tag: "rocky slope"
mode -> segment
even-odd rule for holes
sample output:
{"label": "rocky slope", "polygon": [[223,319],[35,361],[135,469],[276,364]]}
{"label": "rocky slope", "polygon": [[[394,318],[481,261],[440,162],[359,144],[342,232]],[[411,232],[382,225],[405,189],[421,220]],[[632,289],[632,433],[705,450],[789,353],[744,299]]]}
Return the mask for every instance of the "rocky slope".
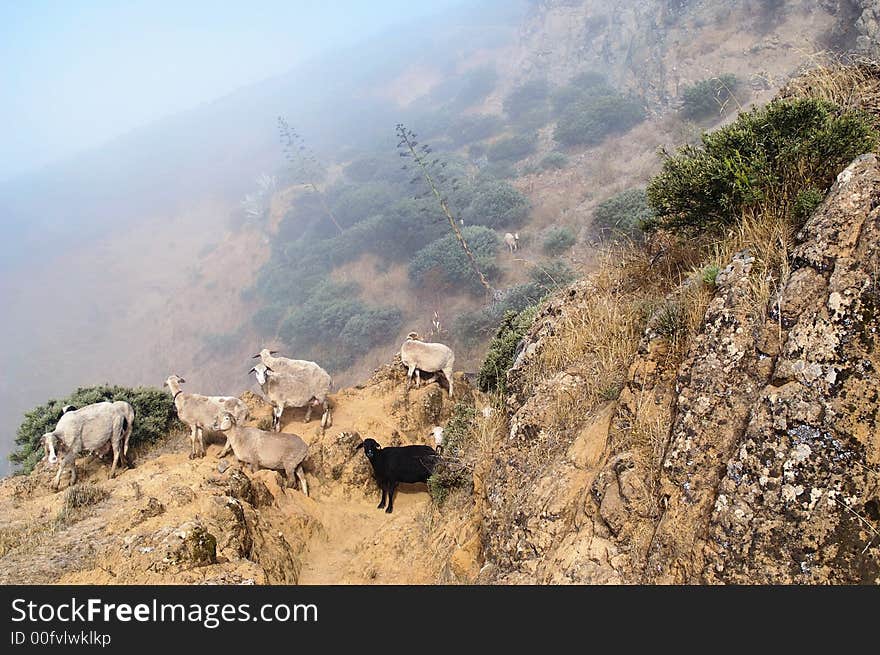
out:
{"label": "rocky slope", "polygon": [[[643,336],[618,401],[598,405],[576,430],[545,430],[554,417],[535,417],[534,406],[548,406],[548,387],[511,399],[510,433],[486,490],[488,507],[483,531],[487,566],[480,580],[493,582],[666,583],[880,583],[880,440],[877,351],[880,323],[876,310],[880,259],[880,163],[875,155],[864,155],[850,165],[797,236],[789,272],[765,308],[755,308],[751,291],[753,255],[740,251],[720,273],[699,330],[682,358],[673,357],[671,340],[650,327]],[[587,301],[593,291],[589,280],[570,289],[568,297],[547,305],[538,319],[510,376],[511,382],[528,377],[541,350],[550,346],[566,313]],[[555,389],[579,385],[576,374],[564,373],[552,382]]]}

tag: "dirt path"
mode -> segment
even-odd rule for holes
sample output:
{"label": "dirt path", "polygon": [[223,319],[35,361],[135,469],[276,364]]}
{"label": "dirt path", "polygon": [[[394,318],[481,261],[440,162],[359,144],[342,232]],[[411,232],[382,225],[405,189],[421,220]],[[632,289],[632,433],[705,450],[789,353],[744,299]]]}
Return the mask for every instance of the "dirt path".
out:
{"label": "dirt path", "polygon": [[406,552],[401,546],[401,538],[406,535],[418,535],[422,532],[420,525],[429,506],[429,498],[423,485],[407,485],[407,489],[397,491],[394,512],[390,515],[376,508],[379,492],[372,498],[347,498],[336,494],[323,496],[318,499],[321,509],[321,520],[324,530],[323,534],[315,537],[309,545],[299,577],[299,584],[401,584],[418,582],[423,575],[418,566],[403,565],[395,558],[388,558],[388,552]]}

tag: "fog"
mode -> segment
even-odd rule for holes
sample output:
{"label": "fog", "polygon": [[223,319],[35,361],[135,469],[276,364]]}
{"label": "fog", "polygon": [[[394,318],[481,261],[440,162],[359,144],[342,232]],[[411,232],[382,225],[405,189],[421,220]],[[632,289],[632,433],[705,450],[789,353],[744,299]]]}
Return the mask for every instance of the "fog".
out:
{"label": "fog", "polygon": [[[227,320],[220,310],[193,308],[179,293],[197,275],[192,262],[216,247],[229,250],[230,271],[249,254],[230,240],[229,228],[258,175],[277,172],[283,163],[275,119],[283,114],[318,153],[332,163],[341,153],[392,141],[402,108],[382,89],[389,79],[421,60],[436,68],[451,67],[464,50],[510,38],[520,4],[434,0],[420,4],[385,0],[381,2],[295,2],[199,3],[141,2],[113,8],[102,2],[5,4],[0,10],[0,83],[9,95],[0,106],[3,151],[0,160],[0,303],[5,308],[0,326],[0,364],[4,371],[0,392],[0,474],[10,471],[6,459],[24,410],[85,385],[101,383],[160,385],[170,368],[198,361],[185,345],[220,329]],[[216,371],[186,376],[209,391],[237,393],[249,385],[245,375],[226,376]],[[230,297],[243,292],[231,282]]]}

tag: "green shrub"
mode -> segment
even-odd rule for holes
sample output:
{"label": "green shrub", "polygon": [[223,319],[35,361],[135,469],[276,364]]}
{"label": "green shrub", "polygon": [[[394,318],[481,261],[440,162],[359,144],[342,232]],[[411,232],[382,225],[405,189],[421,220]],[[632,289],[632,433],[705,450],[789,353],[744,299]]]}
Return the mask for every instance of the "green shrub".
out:
{"label": "green shrub", "polygon": [[533,283],[546,293],[554,291],[567,285],[573,281],[576,276],[573,270],[564,262],[560,260],[546,260],[532,267],[529,273],[529,276]]}
{"label": "green shrub", "polygon": [[792,217],[797,225],[801,225],[805,222],[824,199],[825,195],[817,189],[812,187],[799,191],[796,195],[792,210]]}
{"label": "green shrub", "polygon": [[402,323],[402,312],[396,307],[379,307],[381,308],[370,309],[353,316],[347,321],[340,334],[339,341],[345,344],[345,348],[353,352],[361,353],[384,342],[392,335],[398,332]]}
{"label": "green shrub", "polygon": [[454,120],[450,131],[450,135],[454,144],[460,146],[484,140],[498,133],[503,127],[503,122],[500,116],[492,114],[482,114],[480,115],[464,115]]}
{"label": "green shrub", "polygon": [[789,213],[799,193],[807,189],[827,189],[840,171],[858,155],[872,150],[877,145],[877,135],[864,115],[842,109],[830,103],[812,99],[777,100],[763,108],[740,114],[735,122],[716,131],[702,135],[702,145],[681,147],[675,156],[667,156],[660,173],[652,179],[647,190],[648,200],[655,214],[649,226],[680,230],[703,230],[726,226],[738,220],[744,211],[757,209],[768,202]]}
{"label": "green shrub", "polygon": [[493,162],[513,162],[518,161],[533,153],[536,147],[537,135],[533,134],[511,136],[501,139],[489,146],[487,153],[489,160]]}
{"label": "green shrub", "polygon": [[547,154],[540,162],[540,168],[543,170],[557,170],[565,168],[568,163],[568,159],[566,155],[560,152],[554,151]]}
{"label": "green shrub", "polygon": [[643,120],[645,116],[644,110],[638,100],[617,94],[587,97],[570,105],[559,118],[554,133],[554,139],[565,146],[584,145],[592,145],[598,143],[608,135],[625,132]]}
{"label": "green shrub", "polygon": [[[453,288],[464,288],[477,293],[484,291],[468,258],[454,234],[450,234],[435,241],[416,253],[409,264],[409,276],[415,286],[424,286],[430,283],[447,285]],[[490,279],[497,271],[497,267],[494,263],[494,257],[499,245],[499,238],[493,230],[480,226],[469,226],[462,229],[462,234],[485,276]]]}
{"label": "green shrub", "polygon": [[89,387],[81,387],[63,399],[51,400],[25,413],[23,421],[19,427],[15,439],[16,449],[9,456],[9,460],[22,472],[29,473],[44,454],[38,443],[42,435],[53,430],[62,414],[62,406],[73,405],[78,408],[97,402],[119,400],[129,402],[135,410],[135,419],[129,444],[133,446],[143,443],[152,443],[172,430],[184,427],[177,418],[171,395],[162,389],[151,387],[138,387],[132,388],[117,386],[102,385]]}
{"label": "green shrub", "polygon": [[731,74],[723,74],[719,76],[702,80],[690,86],[684,88],[682,92],[682,112],[687,118],[698,119],[705,118],[711,115],[717,115],[721,113],[729,101],[737,85],[737,78]]}
{"label": "green shrub", "polygon": [[576,240],[574,235],[570,229],[565,227],[558,227],[553,229],[548,233],[543,242],[543,249],[546,254],[556,255],[566,251],[572,247]]}
{"label": "green shrub", "polygon": [[336,189],[330,195],[331,208],[336,221],[344,228],[349,227],[371,216],[381,213],[396,199],[392,188],[384,182],[371,182],[362,184],[346,185]]}
{"label": "green shrub", "polygon": [[705,267],[701,272],[701,281],[706,285],[712,287],[716,285],[717,276],[720,270],[718,265],[712,264]]}
{"label": "green shrub", "polygon": [[459,402],[454,405],[452,414],[443,431],[443,454],[427,482],[430,495],[437,505],[442,505],[452,491],[461,488],[469,488],[472,484],[472,467],[469,462],[468,451],[473,439],[477,411],[472,406]]}
{"label": "green shrub", "polygon": [[644,225],[651,221],[653,213],[648,203],[646,191],[640,188],[632,188],[617,194],[599,204],[594,211],[593,229],[601,236],[609,236],[622,235],[632,238],[638,237],[641,233]]}
{"label": "green shrub", "polygon": [[575,77],[566,85],[555,90],[551,99],[554,113],[558,116],[563,113],[571,106],[590,97],[614,95],[615,91],[608,83],[604,76],[599,73],[588,71]]}
{"label": "green shrub", "polygon": [[328,282],[314,289],[306,300],[293,307],[279,327],[279,335],[289,346],[297,348],[306,348],[320,343],[329,338],[336,338],[351,319],[367,311],[363,302],[356,298],[357,286],[353,284],[346,285]]}
{"label": "green shrub", "polygon": [[499,228],[519,225],[527,216],[530,210],[530,204],[527,197],[507,182],[491,179],[485,179],[474,186],[470,193],[471,197],[468,207],[460,215],[469,223],[495,228]]}
{"label": "green shrub", "polygon": [[512,120],[517,121],[546,109],[549,93],[549,86],[546,79],[536,79],[525,83],[514,89],[503,101],[503,110]]}
{"label": "green shrub", "polygon": [[506,373],[512,366],[517,346],[522,338],[531,326],[537,313],[537,305],[533,305],[518,313],[510,311],[506,312],[493,338],[488,347],[486,355],[481,365],[477,380],[479,389],[484,392],[499,391],[506,394]]}

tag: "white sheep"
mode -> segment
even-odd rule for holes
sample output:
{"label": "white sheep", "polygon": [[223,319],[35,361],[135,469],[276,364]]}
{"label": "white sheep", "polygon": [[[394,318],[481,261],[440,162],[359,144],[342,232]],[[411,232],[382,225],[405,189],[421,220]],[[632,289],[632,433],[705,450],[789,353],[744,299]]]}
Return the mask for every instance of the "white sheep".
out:
{"label": "white sheep", "polygon": [[508,233],[510,232],[504,234],[504,241],[508,248],[511,254],[518,249],[518,245],[519,237],[518,233]]}
{"label": "white sheep", "polygon": [[268,349],[262,349],[258,354],[252,356],[255,359],[259,358],[264,365],[276,373],[291,374],[298,374],[306,371],[322,384],[329,390],[332,386],[332,380],[330,375],[321,367],[317,363],[307,360],[301,360],[275,356],[278,351],[272,351]]}
{"label": "white sheep", "polygon": [[420,371],[428,373],[442,372],[447,381],[449,389],[449,397],[453,396],[453,376],[454,352],[447,346],[440,343],[424,343],[416,332],[410,332],[406,340],[401,347],[400,354],[401,360],[408,369],[407,376],[407,389],[415,373],[416,387],[420,386]]}
{"label": "white sheep", "polygon": [[62,415],[53,431],[43,435],[41,441],[49,462],[54,464],[58,459],[58,453],[64,453],[52,485],[55,489],[59,488],[61,476],[66,467],[71,469],[71,486],[76,483],[77,477],[75,462],[77,456],[84,450],[95,452],[101,450],[109,443],[113,451],[113,460],[110,472],[110,479],[115,477],[117,465],[129,466],[127,459],[128,446],[135,416],[134,409],[129,403],[122,401],[94,403],[77,410],[68,410]]}
{"label": "white sheep", "polygon": [[305,423],[309,423],[313,407],[322,406],[323,410],[321,424],[323,428],[330,427],[330,407],[327,398],[329,391],[328,378],[313,369],[300,369],[293,373],[279,373],[264,364],[259,364],[248,371],[254,374],[262,390],[273,409],[273,429],[278,433],[281,429],[281,418],[285,409],[289,407],[293,408],[306,407]]}
{"label": "white sheep", "polygon": [[238,398],[221,396],[206,396],[198,394],[184,393],[179,386],[186,381],[178,375],[170,375],[165,382],[172,394],[175,407],[180,420],[189,426],[191,430],[190,436],[192,448],[190,459],[205,456],[205,450],[203,430],[208,429],[218,420],[223,412],[230,412],[240,424],[248,418],[249,412],[246,404]]}
{"label": "white sheep", "polygon": [[212,425],[212,429],[224,432],[227,437],[227,447],[218,457],[224,456],[230,448],[238,460],[250,465],[252,470],[265,469],[284,471],[287,476],[289,485],[293,484],[294,476],[299,481],[303,493],[308,497],[308,488],[302,467],[302,463],[308,453],[308,447],[300,436],[292,434],[280,435],[253,427],[237,427],[235,416],[225,411],[220,418]]}

